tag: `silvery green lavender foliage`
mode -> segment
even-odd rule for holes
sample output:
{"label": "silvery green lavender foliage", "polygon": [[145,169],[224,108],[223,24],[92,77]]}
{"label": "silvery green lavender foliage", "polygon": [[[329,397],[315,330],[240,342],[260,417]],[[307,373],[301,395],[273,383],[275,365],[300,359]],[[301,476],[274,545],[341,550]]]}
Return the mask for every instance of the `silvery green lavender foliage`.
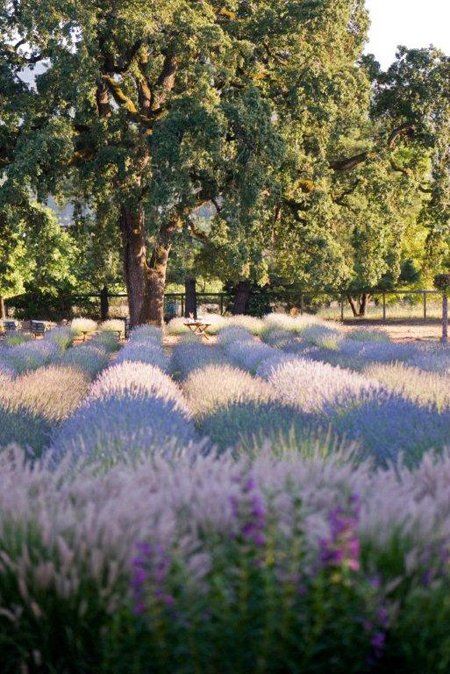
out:
{"label": "silvery green lavender foliage", "polygon": [[99,324],[99,330],[103,332],[115,332],[119,333],[124,337],[125,329],[125,324],[124,320],[120,319],[109,319]]}
{"label": "silvery green lavender foliage", "polygon": [[234,326],[227,326],[218,331],[218,344],[223,347],[232,342],[241,342],[248,341],[253,342],[253,336],[248,330],[243,327],[238,325]]}
{"label": "silvery green lavender foliage", "polygon": [[111,331],[104,331],[97,334],[89,341],[89,345],[99,346],[109,353],[112,353],[119,350],[120,346],[120,341],[118,333]]}
{"label": "silvery green lavender foliage", "polygon": [[[276,361],[272,357],[269,361],[269,370],[267,382],[273,389],[280,400],[305,412],[322,413],[326,403],[331,404],[338,395],[341,403],[344,408],[346,396],[351,396],[351,404],[353,408],[356,399],[360,396],[372,393],[375,397],[381,387],[377,381],[369,379],[350,371],[324,363],[298,358],[293,358]],[[262,367],[258,374],[264,373]]]}
{"label": "silvery green lavender foliage", "polygon": [[312,326],[323,323],[320,319],[312,315],[306,315],[294,317],[280,313],[272,313],[264,317],[265,328],[267,332],[280,331],[291,333],[300,333],[305,329]]}
{"label": "silvery green lavender foliage", "polygon": [[6,378],[11,379],[15,376],[16,372],[9,361],[7,357],[7,351],[4,347],[0,347],[0,374],[5,380]]}
{"label": "silvery green lavender foliage", "polygon": [[260,363],[273,355],[273,349],[268,345],[256,340],[249,340],[245,337],[244,341],[240,339],[233,341],[227,341],[224,347],[224,351],[230,360],[243,369],[253,373],[256,371]]}
{"label": "silvery green lavender foliage", "polygon": [[137,398],[159,398],[169,403],[172,407],[188,416],[189,412],[181,390],[177,384],[157,367],[139,362],[126,361],[121,363],[117,363],[105,370],[94,382],[89,392],[88,401],[99,399],[130,397]]}
{"label": "silvery green lavender foliage", "polygon": [[3,357],[12,367],[18,373],[23,373],[31,370],[35,370],[55,360],[59,354],[60,350],[57,344],[49,340],[37,340],[25,343],[9,348]]}
{"label": "silvery green lavender foliage", "polygon": [[[133,466],[120,465],[105,473],[97,471],[84,472],[67,479],[66,466],[49,471],[43,463],[27,467],[20,454],[0,458],[0,537],[2,548],[0,610],[2,630],[2,658],[17,652],[18,663],[37,653],[47,665],[59,639],[65,649],[69,632],[89,636],[83,648],[90,648],[124,616],[129,626],[113,634],[131,658],[148,638],[150,647],[165,648],[167,657],[189,643],[217,658],[221,641],[233,638],[251,651],[256,641],[260,655],[270,634],[283,652],[303,658],[311,624],[319,630],[318,646],[324,646],[329,630],[337,626],[334,655],[351,624],[376,652],[377,662],[395,635],[395,630],[417,590],[429,598],[448,575],[448,554],[450,547],[450,454],[446,451],[439,460],[427,455],[414,472],[402,467],[374,472],[366,463],[356,467],[345,461],[345,456],[301,458],[297,455],[276,456],[266,448],[254,461],[202,455],[193,449],[170,462],[157,453]],[[235,616],[241,627],[228,633],[220,627],[226,616]],[[157,640],[180,619],[182,624],[167,642]],[[220,605],[217,620],[205,620],[214,605],[212,591]],[[429,609],[424,629],[431,633],[437,616]],[[235,596],[238,581],[241,599],[230,612],[223,610]],[[350,590],[363,591],[362,602],[355,605]],[[432,644],[438,661],[442,638]],[[138,615],[134,619],[127,612],[131,600]],[[372,627],[363,624],[376,607]],[[278,631],[284,615],[289,633]],[[364,658],[354,666],[371,671]],[[374,590],[366,597],[377,601],[365,603],[367,584]],[[136,640],[129,643],[131,629],[136,629]],[[252,605],[259,613],[248,620]],[[268,631],[258,631],[261,619]],[[152,623],[156,608],[160,620]],[[221,587],[230,589],[222,598]],[[186,640],[186,628],[194,628]],[[203,621],[197,632],[197,617]]]}
{"label": "silvery green lavender foliage", "polygon": [[255,336],[259,336],[265,331],[266,327],[265,323],[262,319],[246,315],[237,315],[229,317],[226,321],[226,327],[233,328],[241,328]]}
{"label": "silvery green lavender foliage", "polygon": [[359,443],[365,456],[376,459],[377,463],[384,465],[402,460],[409,465],[416,465],[427,451],[441,450],[449,443],[450,425],[450,408],[445,409],[439,412],[436,407],[417,404],[399,395],[382,388],[378,390],[376,389],[353,394],[348,392],[338,396],[332,401],[324,406],[324,412],[329,417],[332,428],[344,437]]}
{"label": "silvery green lavender foliage", "polygon": [[197,436],[181,392],[172,381],[157,368],[141,363],[124,362],[105,371],[98,381],[94,383],[90,394],[82,406],[61,426],[52,443],[51,453],[53,462],[61,461],[67,454],[74,463],[102,462],[106,467],[119,461],[132,460],[144,453],[168,450],[189,445]]}
{"label": "silvery green lavender foliage", "polygon": [[17,332],[13,332],[10,334],[6,334],[6,335],[3,341],[4,345],[9,347],[18,345],[32,340],[33,338],[32,334]]}
{"label": "silvery green lavender foliage", "polygon": [[435,405],[440,410],[450,407],[450,378],[448,374],[424,370],[402,363],[389,363],[385,364],[372,364],[365,369],[364,374],[370,378],[378,380],[386,387],[415,402],[427,405]]}
{"label": "silvery green lavender foliage", "polygon": [[96,331],[98,327],[96,321],[86,318],[81,317],[77,318],[74,318],[71,322],[70,326],[75,335],[81,335],[84,333],[92,333]]}
{"label": "silvery green lavender foliage", "polygon": [[202,433],[221,451],[231,448],[241,450],[250,450],[263,445],[268,438],[277,440],[294,436],[300,445],[305,438],[310,438],[312,428],[311,419],[293,406],[285,403],[277,397],[276,392],[261,379],[254,378],[249,374],[225,364],[211,364],[204,367],[193,368],[182,386]]}
{"label": "silvery green lavender foliage", "polygon": [[141,342],[153,342],[159,345],[163,344],[162,343],[163,335],[162,329],[155,326],[147,325],[143,325],[133,329],[129,336],[129,341],[134,342],[134,341]]}
{"label": "silvery green lavender foliage", "polygon": [[139,341],[136,339],[128,342],[121,350],[117,358],[116,362],[120,363],[128,361],[131,362],[142,362],[159,368],[163,371],[167,371],[169,368],[170,357],[166,355],[162,346],[158,344],[152,339]]}
{"label": "silvery green lavender foliage", "polygon": [[92,379],[108,365],[109,359],[108,353],[100,344],[91,342],[74,346],[66,350],[60,357],[58,362],[63,365],[74,367],[86,373]]}
{"label": "silvery green lavender foliage", "polygon": [[50,443],[50,431],[72,413],[87,394],[89,386],[89,378],[79,370],[59,365],[50,365],[35,371],[30,371],[12,380],[9,385],[1,388],[0,393],[0,447],[4,448],[13,442],[29,450],[38,455]]}
{"label": "silvery green lavender foliage", "polygon": [[214,347],[203,344],[197,341],[190,341],[182,342],[175,346],[173,350],[170,365],[170,372],[176,377],[182,379],[186,378],[190,373],[197,369],[210,365],[228,364],[229,362],[223,351]]}
{"label": "silvery green lavender foliage", "polygon": [[261,403],[269,401],[271,397],[271,389],[266,383],[237,368],[230,365],[217,365],[213,364],[194,370],[182,384],[182,389],[192,413],[200,422],[206,416],[232,404],[251,401]]}
{"label": "silvery green lavender foliage", "polygon": [[71,328],[63,326],[53,328],[45,333],[44,340],[49,341],[56,344],[61,351],[65,350],[72,345],[74,338],[75,334]]}

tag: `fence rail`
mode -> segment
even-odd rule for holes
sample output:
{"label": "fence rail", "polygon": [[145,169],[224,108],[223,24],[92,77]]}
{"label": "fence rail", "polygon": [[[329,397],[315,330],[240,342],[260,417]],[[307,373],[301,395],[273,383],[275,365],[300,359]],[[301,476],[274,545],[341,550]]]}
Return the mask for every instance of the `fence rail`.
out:
{"label": "fence rail", "polygon": [[[360,316],[361,319],[368,318],[386,321],[399,318],[399,311],[405,311],[408,307],[412,310],[420,307],[420,314],[410,318],[427,320],[431,318],[438,319],[442,317],[442,294],[437,290],[418,289],[414,290],[394,290],[385,291],[362,290],[355,294],[367,294],[370,298],[367,315]],[[311,290],[288,290],[267,292],[267,299],[272,308],[297,309],[300,314],[313,311],[330,318],[343,321],[349,317],[350,307],[348,295],[336,292]],[[84,302],[97,304],[90,310],[104,320],[109,316],[114,300],[124,299],[126,305],[127,293],[114,293],[104,289],[97,292],[75,294],[61,298],[71,310]],[[232,297],[228,292],[216,293],[196,292],[197,304],[214,304],[222,316],[231,303]],[[186,294],[182,292],[165,294],[166,309],[170,308],[170,303],[176,303],[176,314],[184,315],[185,311]],[[5,302],[8,316],[18,300],[23,304],[25,297],[13,298]],[[28,307],[33,311],[33,302],[31,298]],[[391,302],[396,297],[400,301],[396,303]]]}

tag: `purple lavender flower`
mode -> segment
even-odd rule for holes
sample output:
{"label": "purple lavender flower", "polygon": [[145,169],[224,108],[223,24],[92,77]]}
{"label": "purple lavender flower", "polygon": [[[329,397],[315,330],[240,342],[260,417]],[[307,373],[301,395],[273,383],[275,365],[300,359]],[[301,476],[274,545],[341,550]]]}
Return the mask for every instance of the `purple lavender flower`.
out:
{"label": "purple lavender flower", "polygon": [[348,509],[339,506],[330,511],[328,519],[330,531],[329,537],[320,541],[320,558],[323,565],[330,567],[343,567],[353,571],[358,571],[360,567],[360,543],[357,530],[359,522],[360,503],[358,495],[352,495],[349,500]]}
{"label": "purple lavender flower", "polygon": [[166,591],[164,587],[166,581],[170,570],[171,562],[170,558],[161,545],[152,545],[146,542],[140,542],[135,545],[138,553],[132,560],[132,570],[131,585],[133,600],[133,607],[136,615],[142,615],[147,612],[148,605],[148,601],[153,595],[153,599],[161,603],[167,607],[171,607],[176,603],[173,595]]}
{"label": "purple lavender flower", "polygon": [[242,483],[241,492],[238,497],[234,496],[229,497],[232,508],[233,516],[240,520],[240,525],[239,534],[246,542],[251,543],[258,547],[264,546],[266,542],[266,537],[265,533],[267,512],[263,496],[254,478],[247,475]]}

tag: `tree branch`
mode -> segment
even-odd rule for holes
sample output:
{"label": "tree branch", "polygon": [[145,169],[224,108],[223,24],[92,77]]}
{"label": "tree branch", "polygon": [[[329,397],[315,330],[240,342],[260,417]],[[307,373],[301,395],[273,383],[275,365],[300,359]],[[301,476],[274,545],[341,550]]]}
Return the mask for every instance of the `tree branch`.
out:
{"label": "tree branch", "polygon": [[[330,167],[337,172],[342,172],[352,170],[369,159],[374,157],[376,153],[372,151],[365,151],[351,157],[338,160],[331,162]],[[399,139],[405,136],[409,139],[413,138],[414,134],[414,125],[407,123],[405,123],[392,130],[387,141],[387,148],[392,149],[395,147]]]}
{"label": "tree branch", "polygon": [[110,75],[103,75],[102,78],[107,85],[114,99],[119,106],[127,112],[132,119],[147,128],[147,132],[151,132],[154,121],[160,116],[155,110],[146,115],[141,113],[138,109],[133,101],[123,91],[118,83]]}
{"label": "tree branch", "polygon": [[172,46],[167,52],[161,72],[156,82],[155,91],[152,96],[151,107],[152,111],[157,112],[162,108],[166,101],[175,84],[176,75],[178,68],[178,59]]}

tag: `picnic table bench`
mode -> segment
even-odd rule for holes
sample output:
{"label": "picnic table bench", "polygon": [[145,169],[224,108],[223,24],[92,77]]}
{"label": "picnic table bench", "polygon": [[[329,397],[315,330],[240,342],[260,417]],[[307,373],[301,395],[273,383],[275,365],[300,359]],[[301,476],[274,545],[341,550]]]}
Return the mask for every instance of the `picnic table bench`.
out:
{"label": "picnic table bench", "polygon": [[44,336],[45,333],[47,329],[47,325],[44,321],[40,321],[32,320],[31,323],[31,331],[35,339],[40,335]]}
{"label": "picnic table bench", "polygon": [[205,337],[208,341],[209,337],[207,331],[211,324],[203,321],[199,319],[195,320],[186,320],[185,324],[195,335]]}

